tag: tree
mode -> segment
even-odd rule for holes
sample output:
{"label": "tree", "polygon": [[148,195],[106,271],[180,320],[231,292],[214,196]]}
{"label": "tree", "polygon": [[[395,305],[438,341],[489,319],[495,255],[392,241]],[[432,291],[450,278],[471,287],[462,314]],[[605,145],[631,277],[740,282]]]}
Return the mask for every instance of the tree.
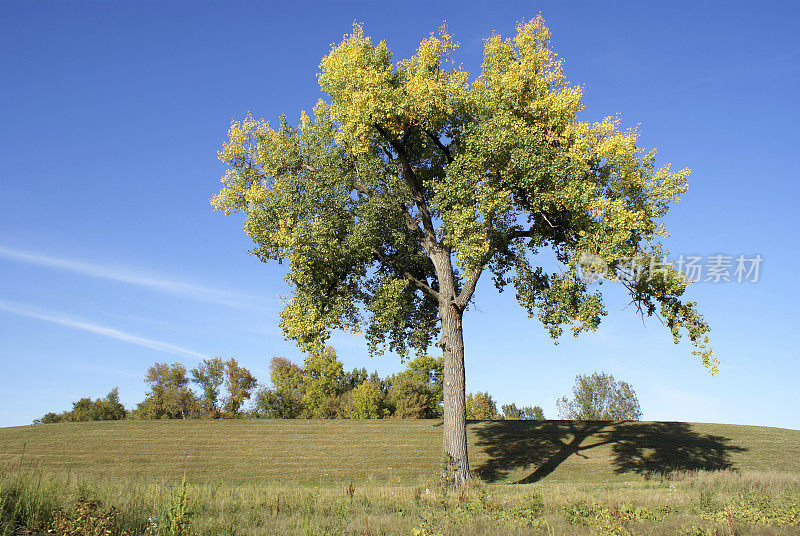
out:
{"label": "tree", "polygon": [[539,406],[526,406],[522,408],[518,408],[515,403],[502,406],[503,419],[510,420],[544,420],[544,416],[542,408]]}
{"label": "tree", "polygon": [[630,385],[623,381],[617,382],[612,375],[596,372],[591,375],[576,375],[572,401],[565,396],[556,402],[558,407],[560,417],[564,419],[593,420],[640,420],[642,415],[638,400],[635,393]]}
{"label": "tree", "polygon": [[303,413],[302,399],[304,394],[304,376],[301,368],[284,357],[273,357],[269,365],[270,377],[273,388],[260,391],[256,399],[256,404],[258,411],[263,412],[264,416],[275,418],[297,418]]}
{"label": "tree", "polygon": [[232,418],[240,415],[240,409],[246,400],[250,399],[252,391],[257,386],[257,381],[247,368],[241,367],[235,359],[232,358],[224,362],[225,370],[225,384],[228,395],[225,400],[223,409],[226,417]]}
{"label": "tree", "polygon": [[84,397],[73,403],[73,408],[69,411],[65,411],[60,414],[51,412],[46,414],[41,418],[34,420],[34,424],[44,424],[60,422],[81,421],[114,420],[119,420],[123,419],[127,416],[127,412],[124,406],[119,399],[119,391],[116,386],[103,398],[99,398],[93,401],[90,397]]}
{"label": "tree", "polygon": [[304,380],[303,375],[303,370],[298,366],[286,358],[276,356],[271,359],[269,367],[271,383],[276,390],[292,391],[298,397],[302,396]]}
{"label": "tree", "polygon": [[531,407],[527,406],[522,409],[522,419],[529,420],[538,420],[536,421],[546,420],[542,409],[540,406],[535,406]]}
{"label": "tree", "polygon": [[157,363],[149,368],[145,377],[145,382],[151,386],[146,399],[138,405],[136,416],[147,419],[178,418],[185,418],[196,416],[199,412],[199,402],[196,396],[188,386],[189,380],[186,376],[186,368],[180,363],[169,364],[165,363]]}
{"label": "tree", "polygon": [[328,347],[319,351],[313,352],[305,358],[303,367],[304,381],[303,405],[308,417],[325,418],[324,414],[319,411],[325,399],[337,395],[337,387],[342,381],[344,375],[342,363],[337,359],[335,349]]}
{"label": "tree", "polygon": [[[414,57],[394,63],[385,41],[375,45],[358,24],[320,63],[319,84],[328,99],[317,102],[313,119],[303,111],[297,128],[281,117],[277,129],[250,116],[233,122],[219,158],[228,166],[213,207],[227,213],[241,212],[259,259],[288,261],[287,281],[293,290],[280,317],[285,334],[308,352],[320,352],[333,329],[365,334],[371,352],[423,353],[436,339],[444,358],[443,446],[453,481],[460,484],[468,478],[464,354],[462,319],[483,273],[491,275],[498,290],[512,284],[520,305],[539,319],[554,339],[569,325],[574,334],[596,329],[605,311],[600,292],[591,290],[580,269],[581,260],[591,260],[592,275],[623,283],[641,315],[660,314],[676,341],[686,332],[706,366],[716,369],[707,338],[708,327],[692,302],[681,301],[689,281],[668,265],[649,278],[637,270],[627,277],[624,267],[633,258],[648,266],[667,255],[658,240],[666,232],[660,220],[686,189],[687,169],[676,172],[655,165],[655,152],[638,148],[636,131],[621,130],[618,117],[592,124],[580,120],[582,87],[566,84],[561,64],[549,46],[550,32],[539,17],[518,26],[515,38],[504,40],[496,34],[485,41],[482,71],[473,79],[451,59],[458,45],[444,28],[422,41]],[[551,270],[546,250],[553,252],[559,265]]]}
{"label": "tree", "polygon": [[327,419],[341,419],[350,418],[354,410],[353,403],[353,399],[354,389],[339,395],[332,395],[326,396],[315,410],[313,415],[307,413],[307,416],[311,417]]}
{"label": "tree", "polygon": [[437,418],[441,416],[442,410],[441,406],[443,395],[443,359],[422,355],[409,362],[407,370],[388,378],[388,399],[394,410],[394,416],[400,418]]}
{"label": "tree", "polygon": [[337,393],[342,394],[351,391],[369,379],[369,375],[366,369],[362,367],[361,369],[355,368],[350,372],[346,372],[342,375],[337,387]]}
{"label": "tree", "polygon": [[125,419],[127,415],[127,411],[123,404],[119,401],[119,387],[114,387],[104,398],[95,400],[95,414],[96,420],[120,420]]}
{"label": "tree", "polygon": [[488,392],[478,392],[474,394],[472,393],[466,396],[466,418],[476,420],[489,420],[498,418],[497,408],[496,403],[492,397]]}
{"label": "tree", "polygon": [[522,419],[522,410],[517,407],[515,403],[510,404],[501,406],[502,411],[502,415],[503,419],[508,420],[517,420]]}
{"label": "tree", "polygon": [[63,422],[63,414],[57,414],[53,412],[47,412],[43,417],[33,420],[33,424],[51,424],[61,422]]}
{"label": "tree", "polygon": [[379,388],[371,381],[366,381],[353,390],[351,403],[349,417],[353,419],[377,419],[383,417],[383,394]]}
{"label": "tree", "polygon": [[191,371],[193,382],[199,384],[203,391],[202,409],[205,416],[215,418],[219,418],[219,413],[218,401],[224,374],[225,364],[221,358],[215,356],[215,358],[203,360],[202,363]]}

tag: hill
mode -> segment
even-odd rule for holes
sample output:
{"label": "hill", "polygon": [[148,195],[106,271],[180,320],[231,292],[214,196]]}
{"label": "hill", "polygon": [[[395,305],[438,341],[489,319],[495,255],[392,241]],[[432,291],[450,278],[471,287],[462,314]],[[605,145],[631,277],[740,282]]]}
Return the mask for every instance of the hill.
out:
{"label": "hill", "polygon": [[[441,421],[415,420],[189,420],[185,421],[115,421],[53,424],[0,429],[0,468],[23,465],[88,477],[125,477],[172,480],[186,474],[192,481],[277,482],[327,485],[345,482],[408,483],[435,474],[440,461]],[[487,482],[499,483],[549,481],[620,481],[640,479],[644,475],[674,470],[725,469],[800,473],[800,431],[764,427],[676,422],[655,422],[483,421],[468,424],[472,469]]]}

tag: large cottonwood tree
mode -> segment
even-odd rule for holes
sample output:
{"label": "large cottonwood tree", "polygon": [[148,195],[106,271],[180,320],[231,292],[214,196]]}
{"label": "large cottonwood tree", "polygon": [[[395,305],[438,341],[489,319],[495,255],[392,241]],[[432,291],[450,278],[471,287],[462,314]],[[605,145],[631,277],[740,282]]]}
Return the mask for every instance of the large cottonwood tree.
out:
{"label": "large cottonwood tree", "polygon": [[[604,278],[625,284],[641,314],[659,314],[677,341],[685,331],[707,367],[716,368],[707,340],[708,327],[693,305],[680,299],[688,283],[680,273],[663,266],[650,277],[620,277],[622,263],[637,256],[645,265],[666,255],[658,241],[666,233],[659,220],[686,189],[687,169],[675,172],[655,165],[655,152],[638,148],[636,131],[621,130],[618,117],[591,124],[580,120],[582,88],[566,83],[561,64],[549,46],[549,31],[539,17],[519,25],[514,39],[487,38],[481,72],[474,78],[451,60],[457,44],[444,28],[422,41],[414,57],[394,63],[385,41],[375,45],[358,24],[320,63],[319,84],[327,98],[315,104],[313,118],[303,112],[295,128],[283,116],[277,128],[251,117],[233,122],[219,158],[228,166],[213,206],[228,213],[241,212],[259,259],[288,261],[287,281],[293,290],[281,315],[285,334],[307,352],[319,352],[332,329],[365,333],[371,352],[421,353],[437,338],[444,355],[444,449],[453,481],[463,483],[469,472],[465,427],[465,382],[462,319],[482,274],[492,277],[498,290],[511,285],[521,306],[542,322],[555,339],[566,324],[575,334],[596,328],[605,312],[600,294],[580,277],[579,262],[588,255]],[[554,256],[560,267],[548,269]]]}

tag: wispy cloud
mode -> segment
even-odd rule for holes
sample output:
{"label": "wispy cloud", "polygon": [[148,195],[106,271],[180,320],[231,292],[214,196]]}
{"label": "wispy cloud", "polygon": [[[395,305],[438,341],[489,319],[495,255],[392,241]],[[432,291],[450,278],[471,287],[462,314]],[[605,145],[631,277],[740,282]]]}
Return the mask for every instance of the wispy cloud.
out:
{"label": "wispy cloud", "polygon": [[37,308],[27,305],[8,301],[0,300],[0,310],[20,316],[48,322],[84,331],[141,346],[163,352],[186,357],[205,358],[203,354],[165,342],[137,336],[117,329],[99,325],[89,321],[60,313]]}
{"label": "wispy cloud", "polygon": [[184,296],[192,299],[241,308],[251,308],[260,300],[251,296],[217,289],[199,285],[190,284],[166,278],[108,265],[79,261],[71,259],[27,252],[0,246],[0,257],[13,261],[55,269],[148,288],[159,291]]}

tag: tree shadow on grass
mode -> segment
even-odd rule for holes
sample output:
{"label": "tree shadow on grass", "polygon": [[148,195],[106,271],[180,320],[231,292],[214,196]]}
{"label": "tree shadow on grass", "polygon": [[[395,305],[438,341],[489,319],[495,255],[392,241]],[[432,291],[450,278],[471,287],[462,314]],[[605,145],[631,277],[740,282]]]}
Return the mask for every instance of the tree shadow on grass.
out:
{"label": "tree shadow on grass", "polygon": [[483,480],[494,482],[521,468],[533,468],[533,472],[514,483],[530,483],[539,481],[549,475],[562,463],[572,456],[585,456],[586,451],[609,445],[616,473],[638,473],[648,475],[690,470],[715,470],[731,468],[730,453],[747,450],[730,444],[730,438],[696,433],[687,423],[678,422],[547,421],[492,421],[476,429],[477,445],[488,455],[487,459],[473,470]]}

